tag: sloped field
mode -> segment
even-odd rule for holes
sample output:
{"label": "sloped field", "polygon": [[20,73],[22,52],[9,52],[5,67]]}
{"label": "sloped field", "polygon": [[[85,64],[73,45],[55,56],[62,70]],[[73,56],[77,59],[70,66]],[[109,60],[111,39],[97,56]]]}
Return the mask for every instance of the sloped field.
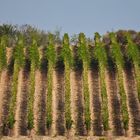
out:
{"label": "sloped field", "polygon": [[[122,65],[118,65],[117,57],[112,58],[113,62],[109,60],[107,65],[99,62],[102,61],[97,55],[97,59],[92,60],[90,68],[87,65],[85,57],[81,56],[82,59],[78,60],[78,47],[72,46],[71,53],[75,63],[72,67],[67,59],[68,55],[62,60],[60,55],[63,50],[61,46],[55,46],[56,55],[56,59],[55,63],[47,54],[47,59],[46,57],[44,48],[32,48],[32,54],[36,54],[36,57],[31,56],[28,48],[23,48],[24,61],[24,65],[20,66],[22,59],[20,59],[21,54],[20,53],[16,59],[13,48],[6,48],[6,60],[7,65],[1,69],[0,74],[0,132],[1,136],[9,136],[7,137],[2,137],[9,139],[20,136],[25,136],[25,137],[42,139],[54,137],[60,139],[98,139],[104,137],[115,139],[119,138],[126,139],[131,136],[140,136],[140,106],[138,90],[138,75],[139,67],[135,61],[129,61],[123,58],[124,61]],[[110,57],[109,51],[107,49],[106,57]],[[90,52],[95,51],[95,47],[92,47]],[[45,137],[38,137],[43,136]]]}

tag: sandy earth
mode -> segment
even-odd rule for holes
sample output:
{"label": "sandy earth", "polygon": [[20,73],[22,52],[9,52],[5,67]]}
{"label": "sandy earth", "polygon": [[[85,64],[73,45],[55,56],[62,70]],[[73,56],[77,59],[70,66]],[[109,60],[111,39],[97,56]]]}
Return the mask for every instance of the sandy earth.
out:
{"label": "sandy earth", "polygon": [[80,71],[71,71],[70,77],[71,91],[71,108],[73,124],[72,128],[73,134],[80,135],[84,135],[86,134],[85,130],[84,121],[84,112],[83,101],[82,86],[82,76]]}
{"label": "sandy earth", "polygon": [[140,137],[95,137],[97,136],[93,137],[92,136],[90,137],[84,137],[80,136],[67,138],[68,137],[60,136],[54,137],[40,136],[36,136],[29,138],[31,137],[20,136],[22,137],[1,137],[1,140],[140,140]]}
{"label": "sandy earth", "polygon": [[106,70],[105,75],[107,94],[108,100],[109,116],[109,126],[111,130],[112,135],[117,136],[125,135],[124,134],[124,132],[121,120],[122,119],[121,116],[121,110],[119,98],[118,96],[119,92],[117,83],[116,78],[116,74],[115,70],[108,70],[110,69]]}
{"label": "sandy earth", "polygon": [[53,126],[52,134],[55,135],[64,135],[65,133],[65,122],[64,118],[65,114],[64,109],[64,70],[60,69],[62,70],[54,70],[53,73],[53,86],[52,97],[53,111],[52,109],[53,113],[53,121],[52,128]]}
{"label": "sandy earth", "polygon": [[[6,70],[2,71],[1,75],[0,90],[0,122],[1,132],[6,135],[7,133],[8,135],[8,131],[7,126],[4,125],[4,124],[7,120],[8,119],[9,103],[11,95],[11,86],[12,82],[10,81],[12,81],[12,77],[8,71],[9,70]],[[6,126],[3,128],[1,127]]]}
{"label": "sandy earth", "polygon": [[42,74],[41,71],[37,70],[35,74],[35,87],[34,102],[34,129],[36,133],[41,135],[45,135],[46,127],[45,128],[46,124],[45,126],[46,122],[45,118],[46,110],[46,104],[45,106],[46,99],[45,101],[46,97],[46,76],[43,72]]}
{"label": "sandy earth", "polygon": [[[17,118],[17,124],[18,125],[14,127],[16,128],[17,127],[17,130],[16,129],[15,129],[17,132],[17,136],[18,134],[23,135],[27,135],[27,101],[29,85],[29,74],[30,73],[26,72],[24,69],[20,71],[19,74],[18,87],[17,102],[17,110],[16,108],[17,116],[16,114]],[[16,124],[15,122],[15,126]]]}
{"label": "sandy earth", "polygon": [[[7,122],[8,115],[9,109],[9,105],[11,94],[12,78],[12,71],[9,69],[5,69],[1,72],[0,77],[1,75],[0,80],[0,134],[3,133],[5,135],[9,134],[8,133],[8,129],[6,125],[3,124],[6,122]],[[7,64],[10,65],[11,63],[11,61],[13,49],[9,48],[6,48]]]}
{"label": "sandy earth", "polygon": [[100,81],[98,71],[96,68],[93,69],[88,72],[88,78],[89,88],[90,98],[90,102],[91,118],[91,134],[94,135],[100,136],[103,135],[103,126],[102,122],[101,109],[101,98],[100,85]]}
{"label": "sandy earth", "polygon": [[128,67],[130,68],[125,68],[123,72],[124,86],[127,98],[127,103],[129,115],[129,135],[140,135],[140,105],[138,100],[137,93],[136,82],[134,76],[134,71],[132,67]]}

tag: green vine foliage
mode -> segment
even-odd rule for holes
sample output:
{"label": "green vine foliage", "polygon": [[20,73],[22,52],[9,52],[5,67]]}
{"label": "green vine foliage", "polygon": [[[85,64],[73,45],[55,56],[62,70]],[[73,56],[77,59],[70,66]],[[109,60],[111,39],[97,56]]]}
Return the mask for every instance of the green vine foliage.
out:
{"label": "green vine foliage", "polygon": [[125,130],[128,130],[129,117],[127,105],[127,99],[126,94],[124,89],[123,80],[123,74],[121,69],[118,69],[118,81],[120,92],[119,91],[120,95],[121,102],[121,106],[122,110],[121,108],[123,125]]}
{"label": "green vine foliage", "polygon": [[34,67],[34,69],[38,69],[40,65],[39,53],[38,48],[37,42],[36,39],[33,38],[32,44],[30,48],[29,49],[29,55],[32,67]]}
{"label": "green vine foliage", "polygon": [[53,79],[52,77],[54,68],[56,64],[57,59],[56,58],[56,54],[54,42],[54,36],[51,34],[49,34],[49,43],[46,50],[46,57],[48,61],[48,65],[47,80],[47,100],[46,109],[47,107],[46,116],[46,124],[47,128],[50,128],[52,123],[52,85]]}
{"label": "green vine foliage", "polygon": [[140,64],[140,53],[138,47],[132,40],[132,38],[130,34],[128,33],[126,33],[127,41],[127,56],[130,61],[132,61],[133,65],[134,64],[136,79],[138,92],[138,97],[140,102],[140,66],[139,68]]}
{"label": "green vine foliage", "polygon": [[127,130],[128,128],[129,117],[128,113],[126,99],[127,101],[126,96],[126,95],[123,84],[123,76],[122,71],[124,67],[124,63],[125,63],[124,61],[123,54],[122,54],[120,46],[116,39],[115,34],[113,33],[110,34],[111,44],[111,52],[112,58],[116,65],[117,69],[118,81],[120,92],[121,103],[122,109],[121,108],[123,122],[124,128],[125,129]]}
{"label": "green vine foliage", "polygon": [[24,41],[22,37],[20,35],[18,39],[17,45],[14,50],[14,69],[12,83],[12,95],[10,103],[8,120],[9,128],[13,128],[15,121],[15,116],[14,116],[16,104],[17,91],[18,79],[18,75],[21,68],[23,68],[25,62],[24,49]]}
{"label": "green vine foliage", "polygon": [[103,69],[104,71],[107,65],[107,55],[104,47],[103,44],[100,39],[102,37],[98,34],[100,33],[95,33],[95,44],[94,53],[94,57],[97,61],[98,59],[99,64],[99,68]]}
{"label": "green vine foliage", "polygon": [[135,74],[137,85],[138,95],[139,103],[140,101],[140,67],[137,65],[135,65]]}
{"label": "green vine foliage", "polygon": [[66,124],[66,128],[69,129],[70,129],[72,125],[71,110],[70,103],[71,105],[70,98],[71,93],[70,90],[71,92],[70,87],[70,72],[72,64],[72,53],[70,48],[69,37],[67,33],[65,33],[63,39],[63,46],[61,54],[62,58],[64,62],[65,68],[65,112]]}
{"label": "green vine foliage", "polygon": [[123,55],[121,51],[120,45],[118,44],[114,33],[110,33],[111,44],[111,48],[109,49],[111,49],[111,53],[113,60],[116,64],[116,66],[121,68],[121,70],[124,66],[124,62]]}
{"label": "green vine foliage", "polygon": [[85,111],[85,123],[87,130],[90,130],[90,125],[91,121],[90,114],[90,102],[88,82],[88,70],[90,61],[89,57],[89,53],[87,44],[85,35],[83,34],[85,33],[80,33],[79,36],[78,52],[78,56],[81,61],[82,59],[83,67],[83,75],[82,73],[83,79],[83,91],[84,95]]}
{"label": "green vine foliage", "polygon": [[30,84],[29,89],[28,104],[28,129],[33,129],[34,125],[33,120],[34,120],[33,109],[34,98],[35,86],[35,73],[36,69],[39,69],[40,67],[40,61],[38,48],[36,39],[34,38],[33,38],[31,47],[29,49],[30,63],[31,61],[30,70]]}
{"label": "green vine foliage", "polygon": [[19,68],[23,68],[23,67],[25,63],[24,49],[24,40],[22,36],[20,36],[18,42],[18,44],[15,49],[14,53],[14,57]]}
{"label": "green vine foliage", "polygon": [[7,63],[6,50],[6,46],[7,36],[2,36],[0,39],[0,74],[2,70],[7,67]]}
{"label": "green vine foliage", "polygon": [[90,59],[89,54],[89,53],[87,45],[86,38],[84,34],[85,33],[80,33],[79,36],[78,40],[79,39],[78,49],[78,53],[79,59],[80,59],[84,62],[82,63],[86,63],[87,66],[89,66],[90,61],[89,57]]}
{"label": "green vine foliage", "polygon": [[46,55],[48,62],[53,66],[51,67],[55,67],[56,61],[57,57],[56,59],[56,54],[54,42],[54,38],[53,34],[49,34],[49,38],[48,36],[49,42],[48,47],[47,47],[46,51]]}
{"label": "green vine foliage", "polygon": [[94,54],[93,54],[96,61],[97,59],[99,66],[99,71],[101,84],[101,88],[102,104],[102,114],[103,122],[104,130],[108,130],[109,128],[109,122],[108,124],[109,117],[108,108],[107,104],[108,106],[107,95],[105,82],[104,78],[105,80],[105,70],[107,66],[107,55],[104,47],[102,41],[101,43],[100,35],[97,33],[95,33],[95,39],[94,37],[95,43]]}
{"label": "green vine foliage", "polygon": [[66,62],[69,67],[71,67],[73,62],[72,53],[70,48],[69,37],[67,33],[65,33],[63,39],[63,46],[62,50],[61,55],[64,61],[65,62]]}
{"label": "green vine foliage", "polygon": [[139,65],[140,60],[140,56],[139,58],[140,55],[139,52],[138,47],[132,40],[131,35],[128,33],[126,33],[127,41],[127,55],[128,59],[132,61],[134,64],[135,65]]}

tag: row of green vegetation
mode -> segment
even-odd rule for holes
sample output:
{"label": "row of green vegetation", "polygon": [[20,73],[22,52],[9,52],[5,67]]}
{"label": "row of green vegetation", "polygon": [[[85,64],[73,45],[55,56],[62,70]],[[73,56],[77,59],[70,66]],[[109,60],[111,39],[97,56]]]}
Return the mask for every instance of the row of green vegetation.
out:
{"label": "row of green vegetation", "polygon": [[52,90],[53,86],[52,88],[53,82],[52,84],[53,80],[53,72],[56,62],[56,54],[54,42],[54,38],[52,34],[50,34],[49,37],[49,41],[48,46],[46,50],[46,57],[48,61],[48,65],[47,80],[47,94],[46,107],[47,111],[46,109],[46,125],[48,129],[51,127],[52,121]]}
{"label": "row of green vegetation", "polygon": [[14,52],[13,56],[14,58],[14,62],[13,75],[12,84],[11,97],[9,108],[9,113],[8,120],[9,128],[13,128],[15,121],[15,117],[14,113],[15,115],[16,104],[17,90],[18,80],[18,76],[19,72],[23,67],[25,63],[24,50],[24,41],[22,37],[23,36],[20,36],[17,43],[16,47],[15,47],[13,52]]}
{"label": "row of green vegetation", "polygon": [[[7,67],[7,63],[6,50],[6,36],[3,36],[0,40],[0,78],[1,76],[1,74],[3,70]],[[4,120],[3,124],[1,124],[0,133],[1,135],[3,127],[7,124],[7,120],[5,118],[5,122]],[[1,78],[0,79],[1,82]],[[4,80],[3,78],[2,80]]]}
{"label": "row of green vegetation", "polygon": [[119,88],[120,92],[119,90],[120,95],[121,105],[122,121],[123,121],[124,129],[127,130],[128,128],[128,123],[129,119],[127,105],[126,101],[127,103],[126,95],[123,84],[123,75],[122,71],[123,73],[124,63],[125,63],[124,60],[120,45],[119,44],[117,41],[114,33],[112,33],[110,34],[111,42],[111,57],[115,64],[116,64],[118,79]]}
{"label": "row of green vegetation", "polygon": [[35,84],[35,74],[36,70],[40,68],[40,64],[39,53],[37,43],[35,37],[33,37],[33,39],[31,47],[29,49],[29,54],[30,64],[31,62],[30,67],[30,83],[29,88],[28,103],[28,116],[27,114],[28,120],[28,129],[32,129],[34,126],[34,121],[33,123],[34,118],[33,109],[34,100]]}
{"label": "row of green vegetation", "polygon": [[127,44],[127,55],[130,62],[131,60],[131,62],[134,66],[136,79],[138,91],[138,97],[140,102],[140,66],[139,68],[140,64],[140,54],[138,46],[133,42],[130,34],[126,34],[127,40],[128,41]]}
{"label": "row of green vegetation", "polygon": [[89,54],[89,50],[87,45],[86,38],[84,34],[85,33],[80,33],[79,36],[78,52],[79,59],[82,61],[83,69],[83,75],[82,73],[83,81],[83,87],[84,103],[85,110],[84,114],[85,112],[84,118],[85,116],[85,121],[86,129],[89,130],[90,130],[90,121],[91,123],[90,114],[90,97],[89,93],[88,78],[88,72],[90,61]]}
{"label": "row of green vegetation", "polygon": [[72,64],[72,53],[70,47],[69,37],[67,33],[65,35],[64,33],[63,44],[62,53],[61,55],[64,62],[65,70],[65,111],[66,127],[68,129],[70,129],[72,124],[71,111],[71,106],[70,108],[71,103],[70,98],[70,91],[71,93],[70,88],[70,72]]}
{"label": "row of green vegetation", "polygon": [[2,36],[0,40],[0,74],[1,72],[5,67],[6,69],[7,63],[6,50],[6,45],[7,37],[6,36]]}
{"label": "row of green vegetation", "polygon": [[103,45],[103,43],[101,41],[101,36],[97,33],[95,33],[95,41],[94,56],[96,61],[97,59],[98,63],[100,79],[101,89],[102,105],[102,115],[104,130],[108,130],[109,129],[109,125],[108,120],[109,120],[108,107],[107,95],[105,81],[105,73],[107,65],[108,59],[107,61],[107,56],[105,48]]}
{"label": "row of green vegetation", "polygon": [[[74,46],[71,46],[70,41],[68,34],[64,34],[63,40],[62,42],[61,57],[57,57],[55,45],[55,35],[48,33],[48,43],[44,46],[45,50],[45,55],[47,62],[47,87],[46,110],[46,124],[47,128],[50,128],[52,123],[52,99],[53,71],[57,65],[58,59],[62,59],[64,64],[65,70],[65,108],[66,128],[70,130],[72,123],[71,112],[70,89],[70,72],[72,68],[76,65],[83,69],[82,77],[83,81],[83,87],[84,105],[85,109],[84,113],[85,123],[87,130],[90,130],[91,121],[90,112],[89,85],[88,87],[88,71],[91,67],[91,59],[93,58],[98,64],[99,73],[100,77],[101,88],[102,104],[102,111],[103,125],[105,130],[109,130],[109,126],[108,119],[109,121],[108,107],[108,103],[106,90],[105,79],[105,74],[106,68],[110,65],[109,62],[112,61],[114,65],[111,66],[116,69],[117,73],[120,91],[121,102],[123,123],[125,129],[128,129],[128,123],[129,119],[126,101],[126,96],[123,83],[123,70],[125,67],[127,61],[131,62],[134,67],[136,79],[138,90],[138,96],[140,101],[140,73],[139,75],[140,67],[139,61],[140,57],[140,51],[139,46],[135,43],[133,39],[133,35],[127,32],[124,33],[125,40],[122,44],[118,41],[117,34],[113,33],[109,33],[107,36],[109,40],[108,46],[102,39],[104,39],[97,33],[95,33],[93,48],[93,53],[91,53],[89,47],[88,40],[84,34],[85,33],[80,33],[78,37],[78,42],[77,46],[78,49],[77,54],[79,61],[75,60],[72,50]],[[31,129],[34,127],[33,120],[33,108],[35,85],[35,71],[40,68],[40,60],[38,48],[39,47],[38,40],[38,36],[34,35],[32,39],[27,48],[24,36],[19,35],[13,52],[14,60],[14,65],[12,85],[12,91],[9,111],[9,115],[8,119],[9,127],[12,128],[15,121],[14,115],[15,111],[15,106],[17,93],[18,75],[20,69],[24,67],[25,61],[24,48],[29,49],[30,71],[30,83],[28,103],[28,128]],[[0,36],[0,73],[7,65],[6,50],[8,37],[6,34]],[[80,60],[83,63],[79,63]]]}

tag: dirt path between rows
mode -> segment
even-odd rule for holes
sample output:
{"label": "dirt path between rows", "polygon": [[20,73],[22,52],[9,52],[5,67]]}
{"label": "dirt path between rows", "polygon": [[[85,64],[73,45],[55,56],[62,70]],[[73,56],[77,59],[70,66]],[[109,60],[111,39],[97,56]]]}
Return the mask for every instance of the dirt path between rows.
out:
{"label": "dirt path between rows", "polygon": [[121,109],[119,97],[119,89],[117,80],[116,73],[115,69],[107,69],[105,74],[106,76],[105,75],[106,82],[108,102],[109,114],[109,123],[112,135],[115,136],[123,136],[124,134],[124,132],[122,124]]}
{"label": "dirt path between rows", "polygon": [[58,68],[53,71],[53,83],[52,100],[52,107],[53,105],[52,109],[54,110],[52,110],[53,114],[53,122],[52,127],[53,129],[52,134],[55,135],[64,135],[65,133],[65,120],[64,103],[64,99],[65,101],[64,94],[64,69],[62,69]]}
{"label": "dirt path between rows", "polygon": [[7,121],[9,112],[9,105],[11,94],[12,78],[12,74],[7,70],[3,70],[1,74],[0,90],[0,131],[2,135],[8,135],[8,125]]}
{"label": "dirt path between rows", "polygon": [[103,126],[102,122],[101,107],[101,95],[99,74],[97,68],[95,67],[96,68],[91,68],[93,69],[89,70],[88,77],[89,88],[90,96],[90,102],[91,118],[91,134],[94,135],[99,136],[103,135]]}
{"label": "dirt path between rows", "polygon": [[15,119],[14,132],[16,136],[21,135],[25,135],[26,137],[27,133],[27,101],[29,85],[29,71],[26,69],[21,69],[18,76],[18,86],[16,104]]}
{"label": "dirt path between rows", "polygon": [[9,131],[8,130],[8,124],[7,122],[9,110],[9,105],[11,94],[12,78],[12,67],[13,69],[12,61],[12,57],[13,49],[11,48],[6,48],[7,65],[8,66],[6,70],[5,68],[1,73],[0,76],[0,135],[8,135]]}
{"label": "dirt path between rows", "polygon": [[134,75],[134,70],[132,66],[128,66],[130,67],[125,67],[123,74],[124,78],[124,86],[127,98],[127,102],[129,117],[130,118],[129,121],[129,134],[132,135],[140,135],[140,103],[139,105],[137,90],[136,83]]}
{"label": "dirt path between rows", "polygon": [[70,77],[71,93],[71,107],[72,117],[73,123],[72,128],[72,132],[74,135],[78,135],[81,136],[86,135],[84,121],[84,108],[83,101],[82,84],[82,71],[78,70],[72,71],[71,72]]}
{"label": "dirt path between rows", "polygon": [[41,71],[37,70],[35,76],[35,87],[34,102],[34,129],[36,133],[36,134],[41,135],[45,135],[46,131],[46,119],[45,121],[46,116],[45,118],[46,112],[46,77],[47,79],[46,73]]}

